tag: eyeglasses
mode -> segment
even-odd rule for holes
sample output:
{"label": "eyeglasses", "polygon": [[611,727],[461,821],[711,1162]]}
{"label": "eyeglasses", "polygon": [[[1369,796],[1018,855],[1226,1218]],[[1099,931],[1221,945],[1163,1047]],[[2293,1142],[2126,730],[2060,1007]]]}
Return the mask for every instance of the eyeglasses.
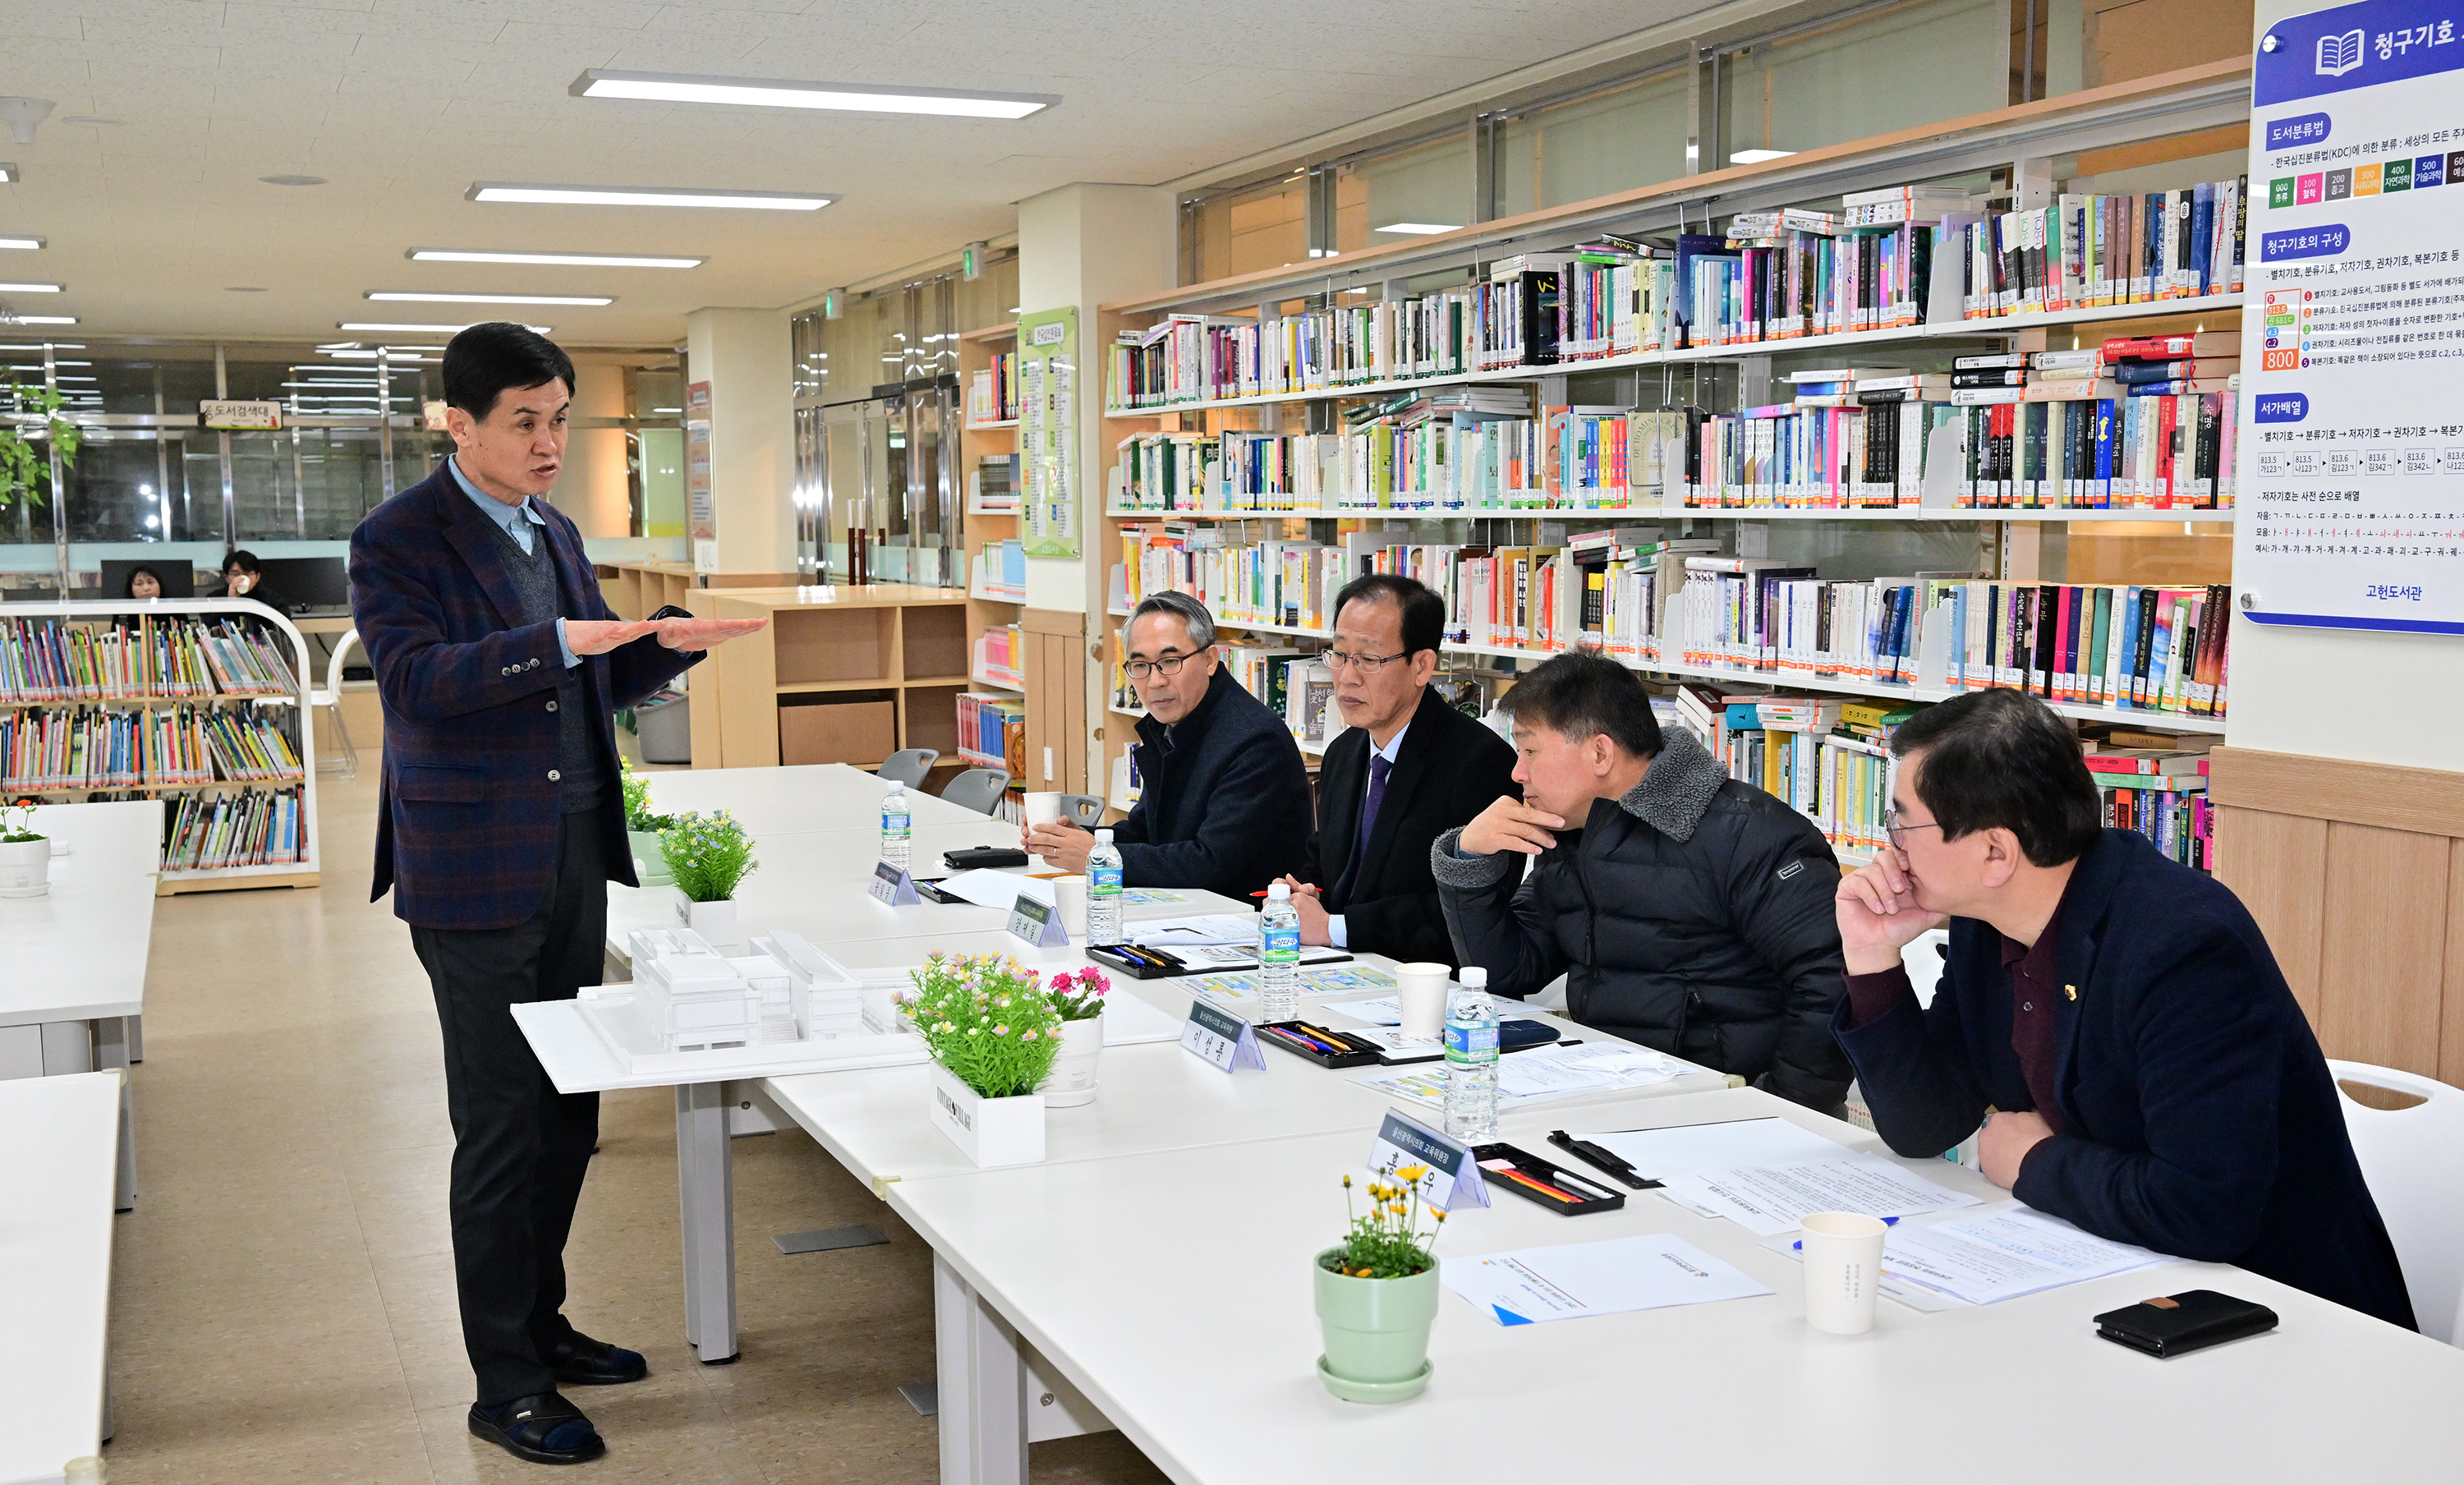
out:
{"label": "eyeglasses", "polygon": [[1169,676],[1177,674],[1186,662],[1195,656],[1176,654],[1169,654],[1155,661],[1131,660],[1127,662],[1125,668],[1129,676],[1133,679],[1145,679],[1152,672]]}
{"label": "eyeglasses", "polygon": [[1903,832],[1907,831],[1941,828],[1939,821],[1921,824],[1903,824],[1899,817],[1895,807],[1886,807],[1883,812],[1882,821],[1887,837],[1894,849],[1904,849]]}
{"label": "eyeglasses", "polygon": [[1319,656],[1333,670],[1356,669],[1364,676],[1375,674],[1380,668],[1394,661],[1408,658],[1402,654],[1380,656],[1348,654],[1339,651],[1328,650]]}

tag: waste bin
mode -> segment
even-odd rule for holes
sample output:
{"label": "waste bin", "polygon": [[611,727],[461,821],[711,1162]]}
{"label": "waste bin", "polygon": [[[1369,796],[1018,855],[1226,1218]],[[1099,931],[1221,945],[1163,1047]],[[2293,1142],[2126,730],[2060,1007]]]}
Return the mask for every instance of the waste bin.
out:
{"label": "waste bin", "polygon": [[686,695],[671,691],[653,697],[632,707],[637,737],[643,761],[654,764],[689,765],[692,761],[689,711]]}

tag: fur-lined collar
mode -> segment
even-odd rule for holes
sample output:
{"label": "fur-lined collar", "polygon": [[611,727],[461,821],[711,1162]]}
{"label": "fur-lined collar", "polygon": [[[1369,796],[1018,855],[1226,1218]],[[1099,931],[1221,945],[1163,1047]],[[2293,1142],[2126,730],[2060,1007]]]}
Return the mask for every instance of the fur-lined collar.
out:
{"label": "fur-lined collar", "polygon": [[1649,765],[1643,779],[1617,802],[1626,812],[1679,842],[1688,841],[1723,783],[1727,782],[1727,772],[1688,729],[1674,727],[1664,731],[1661,750]]}

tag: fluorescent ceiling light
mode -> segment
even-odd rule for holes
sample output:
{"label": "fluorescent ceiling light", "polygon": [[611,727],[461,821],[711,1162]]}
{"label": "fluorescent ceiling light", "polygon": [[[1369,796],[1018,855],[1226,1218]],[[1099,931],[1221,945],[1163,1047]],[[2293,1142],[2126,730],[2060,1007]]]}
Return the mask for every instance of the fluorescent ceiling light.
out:
{"label": "fluorescent ceiling light", "polygon": [[913,114],[1013,120],[1025,117],[1060,101],[1059,96],[649,73],[592,69],[584,72],[568,89],[572,96],[766,107]]}
{"label": "fluorescent ceiling light", "polygon": [[1736,165],[1749,165],[1767,162],[1793,155],[1795,151],[1761,148],[1749,148],[1733,152],[1728,157],[1730,163]]}
{"label": "fluorescent ceiling light", "polygon": [[0,184],[13,184],[20,180],[19,166],[13,163],[0,162]]}
{"label": "fluorescent ceiling light", "polygon": [[566,253],[412,249],[406,255],[413,261],[521,264],[550,266],[688,269],[700,266],[706,259],[696,256],[655,256]]}
{"label": "fluorescent ceiling light", "polygon": [[0,282],[0,293],[36,293],[51,294],[62,292],[62,285],[55,283],[20,282]]}
{"label": "fluorescent ceiling light", "polygon": [[77,317],[54,316],[11,316],[0,315],[0,324],[50,324],[72,325],[78,323]]}
{"label": "fluorescent ceiling light", "polygon": [[[471,325],[465,324],[447,324],[371,322],[339,322],[338,329],[351,331],[387,333],[428,333],[457,334]],[[531,325],[526,327],[541,335],[550,333],[552,326]]]}
{"label": "fluorescent ceiling light", "polygon": [[828,194],[741,190],[692,188],[639,188],[538,185],[474,182],[466,199],[486,203],[505,203],[718,208],[781,211],[818,211],[840,198]]}
{"label": "fluorescent ceiling light", "polygon": [[45,239],[38,237],[0,237],[0,250],[41,250],[45,245]]}
{"label": "fluorescent ceiling light", "polygon": [[364,294],[365,299],[374,301],[402,301],[582,306],[604,306],[613,303],[612,298],[586,296],[539,296],[395,291],[371,291]]}
{"label": "fluorescent ceiling light", "polygon": [[1418,235],[1435,234],[1458,230],[1460,224],[1437,224],[1411,222],[1398,222],[1372,229],[1376,232],[1393,233]]}

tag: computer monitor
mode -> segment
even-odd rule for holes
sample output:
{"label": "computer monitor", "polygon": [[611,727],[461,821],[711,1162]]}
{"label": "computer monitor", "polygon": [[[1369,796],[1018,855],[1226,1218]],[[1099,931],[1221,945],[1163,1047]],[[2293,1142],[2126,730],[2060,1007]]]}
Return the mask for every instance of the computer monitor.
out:
{"label": "computer monitor", "polygon": [[294,609],[348,610],[350,604],[346,559],[339,556],[262,560],[259,565],[266,581]]}
{"label": "computer monitor", "polygon": [[194,571],[192,563],[187,557],[133,560],[105,559],[101,563],[98,597],[116,600],[131,597],[130,583],[138,569],[151,571],[161,586],[161,598],[189,598],[195,596]]}

